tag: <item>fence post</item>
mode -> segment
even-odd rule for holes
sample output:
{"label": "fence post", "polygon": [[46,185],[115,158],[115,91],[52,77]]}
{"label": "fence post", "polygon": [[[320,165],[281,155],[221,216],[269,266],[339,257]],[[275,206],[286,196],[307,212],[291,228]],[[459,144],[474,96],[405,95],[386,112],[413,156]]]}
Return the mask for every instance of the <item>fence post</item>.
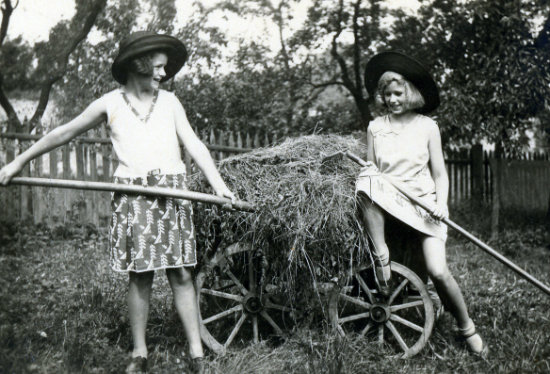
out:
{"label": "fence post", "polygon": [[[19,217],[19,213],[17,209],[17,202],[19,198],[18,193],[20,190],[20,186],[11,186],[7,188],[6,198],[5,203],[6,201],[5,209],[6,207],[6,217],[13,217],[11,218]],[[8,140],[6,146],[6,162],[7,164],[14,160],[16,152],[15,148],[16,140]]]}
{"label": "fence post", "polygon": [[502,171],[503,173],[502,163],[506,160],[497,158],[490,158],[490,165],[493,178],[492,177],[493,183],[492,209],[491,218],[491,238],[496,238],[498,234],[499,228],[499,220],[501,200],[501,193]]}
{"label": "fence post", "polygon": [[483,160],[483,148],[481,144],[475,144],[471,149],[471,160],[472,182],[472,196],[473,200],[481,201],[483,197],[483,184],[484,178],[483,173],[484,169]]}

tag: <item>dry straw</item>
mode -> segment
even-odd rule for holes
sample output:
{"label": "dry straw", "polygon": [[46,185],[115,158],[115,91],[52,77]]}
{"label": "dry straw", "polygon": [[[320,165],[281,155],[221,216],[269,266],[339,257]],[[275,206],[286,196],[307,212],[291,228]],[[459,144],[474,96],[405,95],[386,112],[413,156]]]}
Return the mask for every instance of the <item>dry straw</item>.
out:
{"label": "dry straw", "polygon": [[[283,282],[292,295],[297,295],[297,287],[306,294],[311,295],[306,289],[320,281],[324,282],[350,269],[351,262],[364,261],[366,253],[362,229],[357,217],[354,196],[354,183],[360,167],[337,152],[349,150],[363,156],[366,148],[355,137],[349,136],[326,135],[322,136],[313,135],[288,140],[274,147],[257,149],[249,153],[227,158],[220,162],[219,169],[224,179],[239,198],[255,204],[257,208],[255,213],[227,212],[217,208],[205,205],[195,208],[195,222],[200,246],[207,257],[212,256],[212,252],[236,242],[250,243],[265,256],[263,275],[279,283]],[[201,176],[194,176],[191,180],[191,189],[205,191],[207,184]]]}

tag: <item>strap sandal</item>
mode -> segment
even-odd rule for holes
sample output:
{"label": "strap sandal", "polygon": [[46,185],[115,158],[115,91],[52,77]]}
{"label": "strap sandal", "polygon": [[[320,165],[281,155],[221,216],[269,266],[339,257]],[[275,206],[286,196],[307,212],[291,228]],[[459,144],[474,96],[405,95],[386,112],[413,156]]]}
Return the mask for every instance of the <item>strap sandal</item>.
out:
{"label": "strap sandal", "polygon": [[128,374],[140,374],[147,373],[147,358],[139,356],[137,357],[133,357],[130,362],[126,368],[125,373]]}
{"label": "strap sandal", "polygon": [[[487,358],[489,351],[488,347],[477,332],[474,323],[470,318],[470,326],[463,329],[459,328],[460,335],[460,339],[466,344],[467,348],[470,352],[483,358]],[[478,339],[473,339],[477,334]]]}

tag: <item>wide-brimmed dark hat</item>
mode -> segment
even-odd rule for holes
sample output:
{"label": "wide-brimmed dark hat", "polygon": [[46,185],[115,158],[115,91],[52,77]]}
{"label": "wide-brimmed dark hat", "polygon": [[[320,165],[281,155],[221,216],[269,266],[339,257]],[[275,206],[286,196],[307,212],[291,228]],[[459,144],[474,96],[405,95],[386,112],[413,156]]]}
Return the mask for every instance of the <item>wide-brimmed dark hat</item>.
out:
{"label": "wide-brimmed dark hat", "polygon": [[165,68],[166,75],[161,81],[163,82],[173,77],[181,68],[184,64],[188,55],[184,44],[177,38],[167,35],[159,34],[149,31],[140,31],[131,34],[120,43],[119,52],[112,65],[112,74],[115,80],[121,84],[125,84],[127,79],[127,63],[133,59],[153,51],[161,51],[167,54],[168,58],[167,64]]}
{"label": "wide-brimmed dark hat", "polygon": [[432,111],[438,107],[440,103],[439,93],[435,82],[425,66],[418,61],[408,56],[398,52],[392,51],[388,51],[377,54],[368,61],[365,71],[365,85],[368,92],[371,97],[375,94],[380,77],[387,71],[391,71],[402,75],[418,89],[424,98],[425,104],[422,108],[414,110],[419,113],[427,113]]}

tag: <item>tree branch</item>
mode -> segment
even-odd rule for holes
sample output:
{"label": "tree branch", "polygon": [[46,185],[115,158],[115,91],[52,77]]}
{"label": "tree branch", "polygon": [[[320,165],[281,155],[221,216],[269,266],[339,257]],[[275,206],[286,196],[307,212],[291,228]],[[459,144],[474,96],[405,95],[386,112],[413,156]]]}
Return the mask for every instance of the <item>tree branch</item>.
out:
{"label": "tree branch", "polygon": [[73,38],[69,40],[59,59],[61,63],[57,70],[50,75],[41,85],[41,91],[38,105],[31,119],[31,123],[33,127],[40,121],[45,111],[53,85],[65,75],[70,55],[75,50],[79,43],[86,38],[94,24],[99,14],[104,8],[106,4],[106,0],[96,0],[91,6],[83,26]]}
{"label": "tree branch", "polygon": [[11,104],[3,89],[3,79],[0,74],[0,104],[5,111],[7,115],[8,119],[8,125],[7,132],[18,132],[22,125],[13,106]]}
{"label": "tree branch", "polygon": [[354,95],[356,90],[349,76],[349,74],[345,60],[338,52],[337,44],[337,40],[342,32],[342,28],[341,24],[343,20],[343,1],[339,0],[338,20],[337,21],[336,31],[332,39],[331,54],[338,64],[341,70],[341,76],[343,84]]}
{"label": "tree branch", "polygon": [[12,7],[11,0],[3,0],[2,3],[1,9],[2,13],[2,21],[0,27],[0,47],[1,47],[5,38],[6,37],[10,19],[11,15],[12,14],[14,9],[18,6],[18,2],[13,6]]}

